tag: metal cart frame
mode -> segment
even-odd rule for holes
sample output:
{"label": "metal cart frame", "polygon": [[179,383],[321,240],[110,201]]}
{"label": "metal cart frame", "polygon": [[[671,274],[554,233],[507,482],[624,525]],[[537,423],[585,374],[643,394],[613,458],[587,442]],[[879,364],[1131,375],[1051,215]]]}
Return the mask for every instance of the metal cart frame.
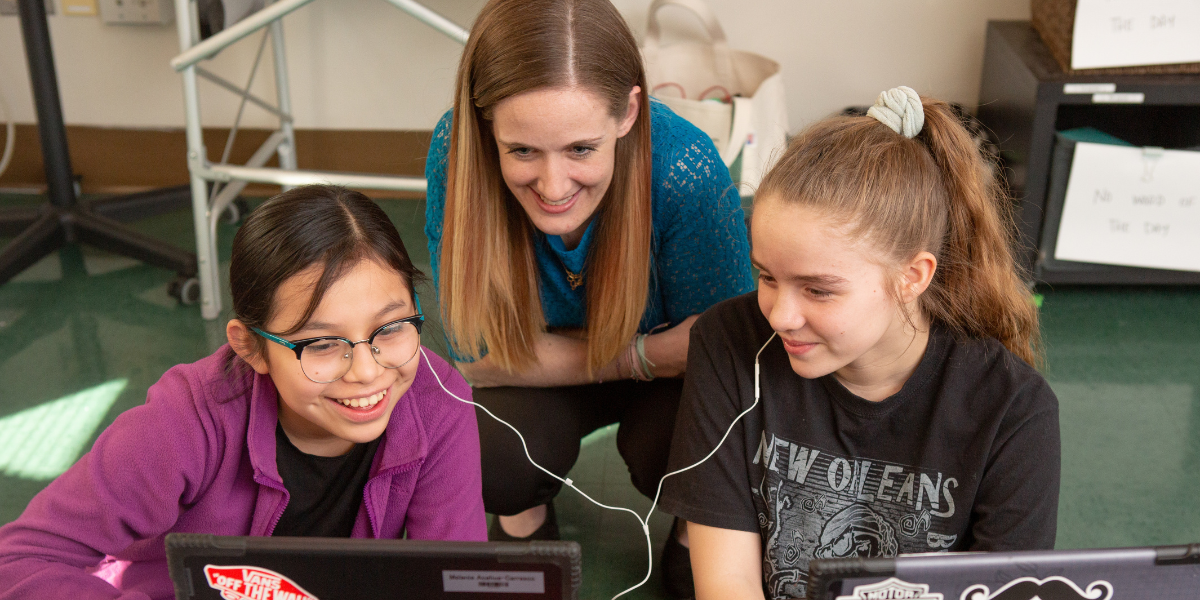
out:
{"label": "metal cart frame", "polygon": [[[357,188],[418,192],[426,191],[425,178],[358,174],[297,169],[296,148],[281,18],[314,0],[279,0],[201,41],[196,0],[175,0],[176,17],[181,53],[170,61],[171,67],[182,75],[186,118],[187,158],[190,180],[198,266],[199,302],[203,319],[215,319],[221,311],[220,274],[216,248],[218,219],[249,183],[276,184],[288,189],[294,186],[316,183],[327,183]],[[221,160],[215,163],[210,161],[203,141],[197,82],[202,77],[241,97],[241,104]],[[228,155],[246,103],[254,104],[278,116],[279,126],[244,165],[229,164]],[[215,56],[227,47],[260,30],[265,30],[246,87],[239,86],[203,68],[200,63]],[[384,0],[464,45],[469,34],[466,30],[415,0]],[[274,103],[252,94],[249,89],[261,60],[268,38],[271,42],[275,76],[276,98]],[[263,167],[276,153],[279,157],[280,168]]]}

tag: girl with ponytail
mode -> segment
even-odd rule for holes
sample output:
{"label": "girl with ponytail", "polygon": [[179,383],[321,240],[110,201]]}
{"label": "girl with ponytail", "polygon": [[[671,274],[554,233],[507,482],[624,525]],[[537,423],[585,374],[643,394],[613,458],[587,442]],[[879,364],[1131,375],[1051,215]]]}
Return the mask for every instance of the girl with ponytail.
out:
{"label": "girl with ponytail", "polygon": [[697,598],[805,598],[809,561],[815,558],[890,556],[933,551],[1051,549],[1055,542],[1060,458],[1057,399],[1036,369],[1042,361],[1037,312],[1014,259],[1009,206],[988,165],[948,105],[901,87],[884,92],[866,116],[830,118],[800,133],[764,180],[756,195],[751,227],[752,259],[759,272],[758,291],[720,303],[693,325],[684,391],[668,471],[694,464],[718,446],[712,459],[665,481],[663,508],[687,521]]}

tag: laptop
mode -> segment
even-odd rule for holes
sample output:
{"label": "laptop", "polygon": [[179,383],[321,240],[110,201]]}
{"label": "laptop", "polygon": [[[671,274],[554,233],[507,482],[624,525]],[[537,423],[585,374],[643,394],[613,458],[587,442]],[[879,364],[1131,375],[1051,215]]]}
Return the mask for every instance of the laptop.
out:
{"label": "laptop", "polygon": [[177,600],[400,600],[405,599],[576,600],[581,580],[580,546],[574,542],[459,542],[296,537],[239,537],[170,533],[166,538],[167,561]]}
{"label": "laptop", "polygon": [[894,558],[861,558],[819,559],[811,561],[807,600],[1034,600],[1152,600],[1200,597],[1200,543],[1191,545],[1120,549],[907,555]]}

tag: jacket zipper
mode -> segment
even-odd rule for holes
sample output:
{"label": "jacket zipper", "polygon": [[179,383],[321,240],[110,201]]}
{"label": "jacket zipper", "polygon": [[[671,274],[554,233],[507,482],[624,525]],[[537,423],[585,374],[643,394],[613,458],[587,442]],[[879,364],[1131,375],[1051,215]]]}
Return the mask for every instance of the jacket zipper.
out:
{"label": "jacket zipper", "polygon": [[259,484],[273,489],[283,494],[283,501],[275,513],[266,532],[266,536],[272,536],[275,528],[282,517],[290,500],[290,496],[285,487],[276,486],[276,482],[256,471],[254,479]]}
{"label": "jacket zipper", "polygon": [[[366,508],[369,523],[371,527],[371,533],[374,538],[379,539],[381,526],[376,519],[373,503],[367,496],[367,488],[371,486],[386,476],[389,479],[387,483],[390,488],[391,480],[395,474],[407,471],[413,468],[419,468],[420,465],[414,465],[417,461],[412,461],[401,465],[395,466],[380,472],[370,478],[364,486],[364,495],[363,502]],[[418,459],[422,464],[424,459]]]}

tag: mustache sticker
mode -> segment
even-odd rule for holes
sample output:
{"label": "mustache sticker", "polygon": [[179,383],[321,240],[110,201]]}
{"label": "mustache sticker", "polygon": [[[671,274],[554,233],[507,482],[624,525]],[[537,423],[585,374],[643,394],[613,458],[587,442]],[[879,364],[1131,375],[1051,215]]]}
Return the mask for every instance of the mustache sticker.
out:
{"label": "mustache sticker", "polygon": [[988,586],[980,584],[969,587],[959,596],[961,600],[1112,600],[1113,588],[1109,582],[1101,580],[1094,581],[1087,586],[1086,590],[1081,589],[1071,580],[1058,576],[1053,576],[1040,580],[1030,577],[1024,577],[1013,580],[993,593],[989,590]]}

